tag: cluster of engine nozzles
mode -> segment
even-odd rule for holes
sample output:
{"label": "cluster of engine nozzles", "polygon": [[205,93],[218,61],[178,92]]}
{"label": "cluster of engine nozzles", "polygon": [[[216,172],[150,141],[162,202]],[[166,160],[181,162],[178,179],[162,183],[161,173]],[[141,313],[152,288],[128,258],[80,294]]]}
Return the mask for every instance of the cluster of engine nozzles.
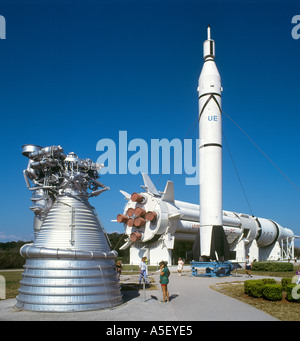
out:
{"label": "cluster of engine nozzles", "polygon": [[[127,226],[131,227],[134,226],[138,228],[141,228],[145,226],[146,222],[146,221],[155,222],[157,217],[157,213],[152,211],[145,212],[147,211],[141,207],[137,207],[135,208],[129,208],[126,213],[126,215],[122,214],[118,214],[117,218],[117,222],[122,223],[127,223]],[[137,193],[133,193],[131,196],[131,201],[134,202],[141,203],[141,204],[145,203],[145,199],[142,195]],[[130,236],[131,241],[135,242],[141,239],[142,235],[140,232],[133,232]]]}

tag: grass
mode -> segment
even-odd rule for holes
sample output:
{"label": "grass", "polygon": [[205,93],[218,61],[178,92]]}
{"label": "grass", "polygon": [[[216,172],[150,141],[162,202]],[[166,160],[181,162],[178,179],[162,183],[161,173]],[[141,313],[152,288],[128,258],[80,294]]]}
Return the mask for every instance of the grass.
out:
{"label": "grass", "polygon": [[6,283],[6,299],[13,298],[15,298],[18,294],[18,290],[20,286],[20,281],[22,277],[21,273],[22,275],[23,270],[18,270],[14,271],[10,271],[4,272],[0,271],[0,276],[4,276]]}
{"label": "grass", "polygon": [[[253,298],[245,294],[244,293],[244,282],[224,282],[215,285],[209,286],[213,289],[226,295],[234,298],[251,305],[255,307],[282,321],[300,321],[300,304],[295,302],[288,302],[285,298],[285,293],[283,293],[283,299],[280,301],[274,302],[266,300],[262,298]],[[288,277],[287,275],[283,277]]]}
{"label": "grass", "polygon": [[[126,274],[139,273],[139,267],[138,265],[134,265],[126,264],[122,266],[122,275],[123,273]],[[148,266],[148,272],[154,272],[160,269],[158,268],[160,267],[155,266]]]}
{"label": "grass", "polygon": [[[296,266],[294,266],[294,271],[280,272],[261,271],[251,271],[251,274],[255,276],[255,275],[259,276],[263,276],[282,277],[291,277],[295,276],[296,272],[296,271],[300,270],[300,266],[298,265]],[[245,269],[238,269],[238,274],[246,274],[246,273]]]}

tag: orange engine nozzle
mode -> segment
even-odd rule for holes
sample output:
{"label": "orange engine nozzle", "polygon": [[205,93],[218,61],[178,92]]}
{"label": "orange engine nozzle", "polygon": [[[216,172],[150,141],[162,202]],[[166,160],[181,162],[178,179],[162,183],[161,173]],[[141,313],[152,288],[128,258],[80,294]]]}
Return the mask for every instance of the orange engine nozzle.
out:
{"label": "orange engine nozzle", "polygon": [[131,199],[133,202],[137,202],[140,203],[144,201],[144,197],[138,193],[134,193],[131,195]]}
{"label": "orange engine nozzle", "polygon": [[149,221],[154,222],[157,218],[157,213],[152,211],[148,211],[145,216],[145,218]]}
{"label": "orange engine nozzle", "polygon": [[136,217],[134,220],[134,226],[138,227],[142,227],[146,224],[146,220],[140,217]]}
{"label": "orange engine nozzle", "polygon": [[140,216],[144,217],[146,213],[146,210],[142,209],[144,208],[138,207],[135,209],[135,214],[136,216]]}
{"label": "orange engine nozzle", "polygon": [[117,217],[117,222],[120,223],[125,223],[127,222],[129,218],[127,216],[122,214],[118,214]]}
{"label": "orange engine nozzle", "polygon": [[137,232],[133,232],[132,234],[131,232],[130,239],[132,242],[135,242],[141,239],[142,236],[141,233]]}
{"label": "orange engine nozzle", "polygon": [[127,215],[130,217],[132,217],[134,215],[135,211],[135,209],[133,208],[129,208],[127,211]]}
{"label": "orange engine nozzle", "polygon": [[132,227],[134,224],[134,220],[131,218],[130,217],[127,221],[127,226]]}

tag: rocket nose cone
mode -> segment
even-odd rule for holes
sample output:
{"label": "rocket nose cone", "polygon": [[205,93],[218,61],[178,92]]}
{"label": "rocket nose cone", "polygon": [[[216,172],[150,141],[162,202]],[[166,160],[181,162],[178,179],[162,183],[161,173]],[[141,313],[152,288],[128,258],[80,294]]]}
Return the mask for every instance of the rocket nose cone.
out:
{"label": "rocket nose cone", "polygon": [[211,38],[211,32],[210,25],[208,25],[207,30],[207,39],[210,40]]}

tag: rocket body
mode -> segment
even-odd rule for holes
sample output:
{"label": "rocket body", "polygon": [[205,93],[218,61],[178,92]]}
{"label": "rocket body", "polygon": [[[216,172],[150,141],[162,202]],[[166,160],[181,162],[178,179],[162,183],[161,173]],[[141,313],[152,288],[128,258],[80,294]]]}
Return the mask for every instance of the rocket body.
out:
{"label": "rocket body", "polygon": [[[200,180],[200,254],[203,258],[218,259],[222,253],[215,244],[217,239],[222,239],[221,233],[222,229],[222,145],[222,127],[221,104],[221,96],[222,88],[220,75],[214,60],[215,56],[215,43],[210,37],[210,27],[208,27],[208,38],[204,43],[203,47],[204,55],[204,64],[199,79],[198,89],[199,103],[199,148]],[[216,244],[223,243],[220,240]]]}
{"label": "rocket body", "polygon": [[[250,254],[250,259],[267,259],[290,258],[294,257],[293,241],[295,236],[291,230],[282,227],[272,220],[252,216],[242,213],[223,211],[222,196],[222,120],[221,97],[222,91],[221,78],[214,60],[215,56],[215,44],[210,35],[210,28],[208,28],[208,36],[203,46],[204,52],[204,64],[199,79],[198,91],[199,101],[199,127],[200,205],[175,200],[174,184],[169,180],[163,192],[158,191],[147,174],[143,174],[144,186],[144,192],[130,194],[124,191],[120,191],[128,202],[124,207],[124,211],[117,216],[117,221],[124,225],[125,232],[128,238],[120,250],[130,249],[130,263],[139,264],[141,256],[146,256],[154,266],[163,259],[172,264],[172,250],[174,250],[176,241],[194,241],[192,256],[194,260],[217,260],[222,262],[227,260],[244,261],[246,254]],[[281,252],[279,243],[281,241]]]}

